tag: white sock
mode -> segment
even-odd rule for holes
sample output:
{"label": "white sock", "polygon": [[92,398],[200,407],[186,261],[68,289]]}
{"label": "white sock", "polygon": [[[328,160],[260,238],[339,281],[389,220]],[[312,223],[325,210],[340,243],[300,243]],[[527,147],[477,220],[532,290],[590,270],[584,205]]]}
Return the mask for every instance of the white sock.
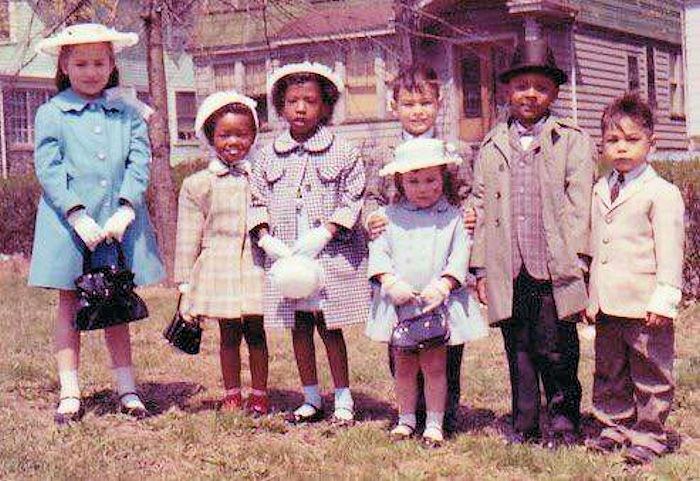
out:
{"label": "white sock", "polygon": [[438,412],[426,411],[426,429],[430,428],[430,427],[439,429],[438,430],[442,431],[443,420],[444,416],[444,412]]}
{"label": "white sock", "polygon": [[136,389],[132,366],[126,366],[113,369],[118,395],[119,395],[121,404],[125,407],[131,409],[145,409],[145,407],[141,400],[136,393]]}
{"label": "white sock", "polygon": [[320,393],[318,384],[314,385],[304,386],[302,388],[304,395],[304,402],[312,405],[317,408],[320,408],[322,405],[322,399]]}
{"label": "white sock", "polygon": [[233,396],[240,394],[241,394],[242,391],[240,387],[236,388],[226,389],[225,391],[225,395],[226,397]]}
{"label": "white sock", "polygon": [[258,396],[263,396],[267,395],[267,391],[265,390],[251,389],[251,394]]}
{"label": "white sock", "polygon": [[416,415],[415,413],[405,413],[403,414],[399,414],[398,421],[398,425],[405,425],[415,429],[417,424]]}
{"label": "white sock", "polygon": [[64,414],[77,412],[80,408],[80,391],[78,379],[78,370],[65,370],[63,371],[59,371],[60,393],[60,400],[57,412]]}
{"label": "white sock", "polygon": [[354,404],[352,396],[349,387],[345,387],[341,388],[335,388],[334,407],[335,409],[340,408],[344,408],[353,411]]}

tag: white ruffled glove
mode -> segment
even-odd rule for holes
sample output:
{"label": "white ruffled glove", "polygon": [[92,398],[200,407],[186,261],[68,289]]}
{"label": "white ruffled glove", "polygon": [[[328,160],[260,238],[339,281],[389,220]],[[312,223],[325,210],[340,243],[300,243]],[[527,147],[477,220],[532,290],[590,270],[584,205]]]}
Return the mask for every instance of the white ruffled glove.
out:
{"label": "white ruffled glove", "polygon": [[128,226],[135,220],[135,211],[131,206],[125,205],[121,205],[117,210],[107,221],[104,227],[104,231],[107,238],[111,238],[121,242]]}
{"label": "white ruffled glove", "polygon": [[67,217],[67,221],[86,245],[90,251],[94,251],[95,249],[106,237],[104,230],[85,212],[85,208],[80,210],[73,212]]}
{"label": "white ruffled glove", "polygon": [[109,102],[113,102],[119,100],[135,109],[147,123],[149,118],[155,111],[152,107],[138,99],[135,88],[131,87],[118,86],[105,90],[105,99]]}
{"label": "white ruffled glove", "polygon": [[295,243],[292,249],[292,253],[306,256],[312,258],[317,257],[330,241],[334,235],[325,227],[321,226],[308,231],[299,238]]}
{"label": "white ruffled glove", "polygon": [[[185,299],[189,292],[189,283],[183,283],[178,285],[178,290],[182,296],[183,300]],[[193,319],[191,315],[184,311],[185,303],[181,301],[180,313],[185,321],[189,322]]]}
{"label": "white ruffled glove", "polygon": [[265,234],[258,242],[258,246],[263,249],[266,255],[273,261],[277,260],[277,259],[290,256],[292,253],[291,249],[282,241],[280,239],[276,238],[269,234]]}
{"label": "white ruffled glove", "polygon": [[430,282],[423,290],[420,294],[421,299],[426,305],[423,310],[424,313],[431,311],[441,305],[449,297],[451,290],[451,283],[446,278],[442,277],[440,278],[431,280]]}
{"label": "white ruffled glove", "polygon": [[402,305],[412,301],[418,300],[418,292],[406,282],[400,279],[396,276],[392,274],[384,274],[382,281],[382,289],[394,305]]}

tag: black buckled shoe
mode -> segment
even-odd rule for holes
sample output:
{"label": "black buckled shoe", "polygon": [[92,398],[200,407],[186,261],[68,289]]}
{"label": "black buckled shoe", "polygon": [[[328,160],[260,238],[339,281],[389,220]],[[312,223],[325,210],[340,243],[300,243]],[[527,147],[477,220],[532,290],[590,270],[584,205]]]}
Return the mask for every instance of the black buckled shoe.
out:
{"label": "black buckled shoe", "polygon": [[[81,403],[78,411],[74,412],[63,413],[57,412],[54,415],[54,421],[57,426],[65,426],[73,424],[80,422],[85,412],[83,407]],[[60,399],[62,401],[68,399],[76,399],[80,403],[80,398],[73,396],[68,396]]]}

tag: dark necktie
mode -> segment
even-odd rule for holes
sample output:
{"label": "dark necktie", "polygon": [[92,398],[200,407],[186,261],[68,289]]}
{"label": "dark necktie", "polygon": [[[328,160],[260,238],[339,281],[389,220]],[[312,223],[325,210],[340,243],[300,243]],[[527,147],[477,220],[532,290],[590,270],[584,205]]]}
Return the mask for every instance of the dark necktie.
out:
{"label": "dark necktie", "polygon": [[611,194],[611,202],[614,202],[618,196],[620,191],[621,185],[624,181],[624,176],[622,173],[618,172],[617,180],[615,182],[611,189],[610,196]]}

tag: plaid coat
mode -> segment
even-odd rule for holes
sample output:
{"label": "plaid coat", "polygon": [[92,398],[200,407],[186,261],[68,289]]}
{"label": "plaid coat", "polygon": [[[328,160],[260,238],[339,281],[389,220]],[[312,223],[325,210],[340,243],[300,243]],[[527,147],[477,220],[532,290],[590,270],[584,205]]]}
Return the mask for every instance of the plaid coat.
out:
{"label": "plaid coat", "polygon": [[[312,228],[331,222],[341,227],[336,235],[318,256],[324,270],[325,284],[320,293],[320,306],[328,328],[336,328],[365,322],[367,318],[370,292],[366,278],[367,256],[366,240],[358,222],[363,203],[365,176],[363,163],[357,151],[335,137],[331,131],[322,126],[312,137],[302,144],[297,143],[287,131],[261,151],[255,162],[251,178],[252,203],[249,210],[248,227],[251,232],[261,225],[268,225],[270,233],[292,247],[297,237],[297,203],[303,201]],[[294,327],[295,300],[283,298],[279,290],[266,279],[265,286],[265,327]],[[264,266],[269,269],[271,262],[267,259]]]}
{"label": "plaid coat", "polygon": [[216,160],[210,163],[209,167],[186,178],[183,182],[179,197],[174,281],[181,283],[190,283],[189,293],[183,297],[182,311],[194,316],[232,319],[247,315],[262,315],[262,291],[264,272],[262,266],[263,257],[259,248],[253,247],[246,228],[246,221],[250,192],[247,168],[230,172],[220,161]]}

